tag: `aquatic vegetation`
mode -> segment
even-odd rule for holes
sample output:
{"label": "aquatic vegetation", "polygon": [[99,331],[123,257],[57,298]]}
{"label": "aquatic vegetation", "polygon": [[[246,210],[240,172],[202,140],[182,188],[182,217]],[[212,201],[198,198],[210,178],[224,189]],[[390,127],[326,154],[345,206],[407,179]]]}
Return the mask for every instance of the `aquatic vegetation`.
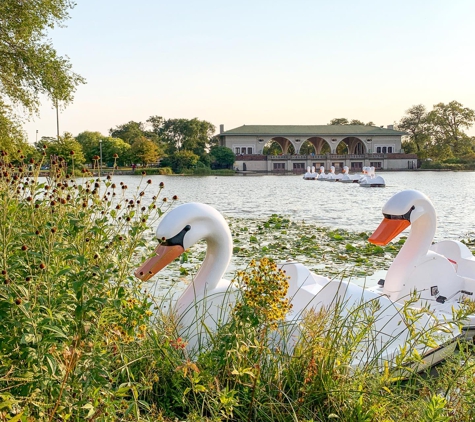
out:
{"label": "aquatic vegetation", "polygon": [[[383,247],[370,244],[367,240],[371,234],[365,232],[355,233],[344,230],[333,230],[316,226],[307,222],[296,222],[278,215],[274,215],[264,220],[254,220],[239,218],[227,218],[232,233],[234,245],[232,261],[227,277],[232,278],[236,270],[246,268],[250,259],[266,257],[278,262],[293,261],[298,261],[317,273],[332,278],[358,278],[363,279],[378,270],[386,270],[404,243],[406,237],[401,237],[397,243],[388,245]],[[197,244],[189,251],[187,257],[187,271],[191,274],[203,259],[205,252],[204,245]],[[176,281],[180,278],[176,266],[171,265],[169,269],[170,277]]]}

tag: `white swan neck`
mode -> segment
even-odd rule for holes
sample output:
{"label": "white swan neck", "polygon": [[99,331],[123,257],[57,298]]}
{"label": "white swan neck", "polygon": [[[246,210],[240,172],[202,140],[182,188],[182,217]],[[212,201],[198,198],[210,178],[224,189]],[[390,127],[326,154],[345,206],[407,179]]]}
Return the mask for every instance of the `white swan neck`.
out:
{"label": "white swan neck", "polygon": [[177,309],[185,308],[194,303],[196,299],[212,292],[216,289],[224,274],[230,262],[232,253],[232,239],[230,231],[227,225],[214,225],[204,239],[207,244],[207,250],[205,258],[198,272],[191,283],[188,286],[177,301]]}
{"label": "white swan neck", "polygon": [[[410,274],[414,269],[427,255],[436,231],[436,220],[435,213],[428,212],[411,224],[411,230],[407,240],[394,260],[387,273],[384,288],[384,294],[392,296],[396,293],[401,291],[405,286]],[[417,286],[409,286],[412,288]]]}

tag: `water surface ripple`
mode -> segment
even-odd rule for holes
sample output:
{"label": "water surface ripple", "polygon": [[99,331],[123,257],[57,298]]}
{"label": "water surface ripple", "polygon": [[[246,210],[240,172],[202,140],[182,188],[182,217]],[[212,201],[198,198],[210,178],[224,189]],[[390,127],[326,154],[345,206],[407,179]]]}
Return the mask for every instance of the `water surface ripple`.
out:
{"label": "water surface ripple", "polygon": [[[179,203],[190,202],[203,202],[213,206],[226,216],[235,216],[249,218],[265,218],[273,213],[288,216],[297,221],[303,221],[320,226],[346,229],[352,231],[373,231],[382,219],[381,209],[385,202],[394,194],[405,189],[416,189],[428,195],[434,204],[438,218],[438,228],[434,240],[451,239],[460,239],[475,231],[475,200],[473,194],[473,187],[475,183],[475,172],[420,172],[388,172],[380,173],[386,181],[386,188],[363,188],[356,184],[346,184],[303,180],[302,176],[252,175],[229,177],[203,176],[199,177],[161,176],[146,176],[152,180],[155,187],[161,182],[165,183],[164,194],[169,197],[178,195]],[[130,192],[141,181],[139,176],[113,176],[128,185]]]}

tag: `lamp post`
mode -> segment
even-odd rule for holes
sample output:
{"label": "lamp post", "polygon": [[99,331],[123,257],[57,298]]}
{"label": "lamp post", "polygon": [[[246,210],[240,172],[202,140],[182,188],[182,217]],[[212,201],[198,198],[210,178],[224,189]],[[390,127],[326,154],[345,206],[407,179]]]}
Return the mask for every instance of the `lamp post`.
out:
{"label": "lamp post", "polygon": [[57,98],[55,104],[56,110],[57,132],[57,139],[59,142],[59,116],[58,105],[58,101]]}
{"label": "lamp post", "polygon": [[36,134],[35,143],[37,143],[38,134],[38,130],[36,130]]}
{"label": "lamp post", "polygon": [[100,161],[99,174],[99,178],[101,174],[102,162],[102,139],[99,140],[100,150]]}

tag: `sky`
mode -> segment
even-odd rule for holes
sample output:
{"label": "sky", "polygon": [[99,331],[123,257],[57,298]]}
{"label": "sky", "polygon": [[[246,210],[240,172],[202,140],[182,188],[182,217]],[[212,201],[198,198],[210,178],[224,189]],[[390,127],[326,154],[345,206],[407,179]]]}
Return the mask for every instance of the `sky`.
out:
{"label": "sky", "polygon": [[[68,56],[75,72],[84,77],[88,83],[78,86],[74,102],[59,114],[60,133],[71,132],[74,136],[86,130],[109,135],[109,130],[132,120],[144,122],[151,116],[207,120],[218,128],[222,123],[226,130],[246,124],[315,125],[326,124],[338,116],[386,126],[400,120],[411,106],[422,103],[430,111],[434,104],[455,101],[475,110],[475,23],[475,1],[471,0],[211,0],[76,0],[77,4],[64,28],[56,28],[49,35],[59,55]],[[31,143],[44,136],[56,136],[56,112],[45,98],[38,116],[23,126]],[[475,135],[473,128],[467,133]]]}

